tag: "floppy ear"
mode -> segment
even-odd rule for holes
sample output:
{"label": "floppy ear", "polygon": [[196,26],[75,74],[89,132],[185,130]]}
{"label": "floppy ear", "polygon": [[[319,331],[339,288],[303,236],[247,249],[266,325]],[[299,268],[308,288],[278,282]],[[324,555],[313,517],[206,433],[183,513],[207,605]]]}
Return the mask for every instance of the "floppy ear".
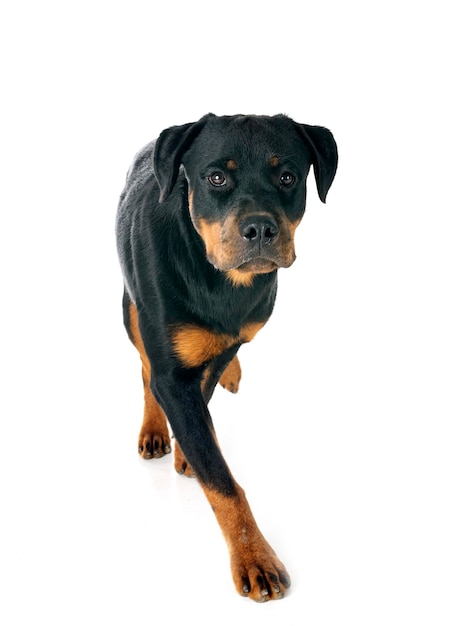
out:
{"label": "floppy ear", "polygon": [[175,184],[177,178],[182,157],[204,126],[211,115],[210,113],[194,123],[190,123],[179,126],[174,126],[163,131],[157,139],[154,147],[153,160],[153,169],[161,191],[159,201],[162,202],[169,196]]}
{"label": "floppy ear", "polygon": [[336,174],[338,159],[337,145],[331,132],[327,129],[323,127],[303,124],[297,124],[299,132],[305,142],[309,146],[312,156],[312,160],[318,193],[322,202],[326,202],[326,196]]}

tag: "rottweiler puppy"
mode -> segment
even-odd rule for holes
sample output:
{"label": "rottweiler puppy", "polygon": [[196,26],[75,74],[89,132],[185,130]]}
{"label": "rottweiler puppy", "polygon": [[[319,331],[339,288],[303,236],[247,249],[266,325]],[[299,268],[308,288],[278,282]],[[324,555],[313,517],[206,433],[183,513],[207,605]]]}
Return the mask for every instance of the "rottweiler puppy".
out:
{"label": "rottweiler puppy", "polygon": [[174,462],[177,473],[197,477],[223,532],[230,554],[232,575],[237,592],[258,601],[282,598],[290,584],[289,574],[259,530],[242,488],[235,480],[221,452],[207,405],[218,382],[231,392],[237,392],[241,374],[237,353],[243,343],[250,342],[272,314],[277,288],[277,269],[289,267],[295,261],[294,234],[304,214],[306,201],[306,179],[312,165],[320,199],[324,203],[337,169],[337,147],[331,132],[327,128],[297,123],[285,115],[268,116],[240,115],[218,117],[210,113],[198,121],[169,128],[136,155],[120,199],[116,227],[119,256],[124,279],[123,312],[127,333],[141,356],[145,404],[143,422],[138,441],[139,454],[146,459],[159,458],[171,451],[167,419],[175,439]]}

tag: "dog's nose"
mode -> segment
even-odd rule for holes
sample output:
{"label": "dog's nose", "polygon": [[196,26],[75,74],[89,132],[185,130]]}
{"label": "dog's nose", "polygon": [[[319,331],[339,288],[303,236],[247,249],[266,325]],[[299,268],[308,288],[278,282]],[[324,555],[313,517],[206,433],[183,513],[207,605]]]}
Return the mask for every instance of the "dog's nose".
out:
{"label": "dog's nose", "polygon": [[246,240],[252,243],[258,243],[262,244],[271,243],[273,239],[275,239],[279,232],[279,228],[277,222],[271,216],[254,215],[256,216],[250,216],[240,224],[240,232],[242,237]]}

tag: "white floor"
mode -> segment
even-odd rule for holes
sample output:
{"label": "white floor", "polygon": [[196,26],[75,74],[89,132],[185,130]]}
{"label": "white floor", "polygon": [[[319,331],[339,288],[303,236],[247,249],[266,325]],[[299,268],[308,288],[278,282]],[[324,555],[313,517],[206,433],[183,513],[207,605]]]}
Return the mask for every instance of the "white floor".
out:
{"label": "white floor", "polygon": [[[184,3],[184,73],[163,58],[172,11],[92,4],[56,15],[51,6],[11,12],[8,38],[7,99],[2,146],[2,283],[0,449],[0,623],[5,626],[139,624],[188,620],[202,625],[238,623],[373,626],[429,625],[450,626],[454,623],[453,297],[452,103],[447,84],[450,37],[441,2],[409,10],[394,1],[366,14],[360,3],[320,3],[298,15],[282,7],[265,11],[246,65],[242,45],[255,19],[245,8],[226,18],[229,29],[205,36],[194,20],[198,4]],[[190,121],[207,112],[287,113],[299,121],[330,126],[340,146],[340,167],[326,206],[319,203],[312,180],[308,189],[308,210],[297,236],[297,262],[281,273],[276,313],[250,346],[242,348],[243,382],[237,397],[219,389],[210,404],[219,439],[232,471],[246,491],[260,527],[292,575],[293,584],[286,599],[259,606],[234,592],[224,540],[197,483],[174,473],[171,457],[145,463],[135,453],[142,408],[140,365],[121,322],[121,284],[112,231],[116,204],[132,154],[167,125]],[[152,85],[173,73],[174,80],[158,95]]]}

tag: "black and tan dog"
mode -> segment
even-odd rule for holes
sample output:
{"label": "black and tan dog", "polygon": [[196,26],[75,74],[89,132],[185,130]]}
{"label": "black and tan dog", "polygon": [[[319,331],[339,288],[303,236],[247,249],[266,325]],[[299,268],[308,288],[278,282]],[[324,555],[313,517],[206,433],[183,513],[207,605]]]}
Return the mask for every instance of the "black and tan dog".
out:
{"label": "black and tan dog", "polygon": [[120,200],[117,221],[118,248],[124,279],[124,319],[128,334],[141,356],[145,399],[144,417],[138,444],[142,458],[158,458],[171,451],[167,418],[175,438],[174,465],[179,474],[196,475],[221,527],[229,548],[233,579],[238,592],[257,601],[281,598],[291,583],[288,573],[258,528],[243,491],[231,473],[220,451],[207,405],[217,383],[236,393],[241,375],[237,352],[242,343],[250,342],[271,315],[276,295],[278,268],[290,266],[295,259],[294,233],[305,211],[307,177],[312,164],[319,197],[324,202],[337,168],[337,149],[332,134],[326,128],[296,123],[286,116],[216,116],[210,113],[197,122],[169,128],[136,156]]}

